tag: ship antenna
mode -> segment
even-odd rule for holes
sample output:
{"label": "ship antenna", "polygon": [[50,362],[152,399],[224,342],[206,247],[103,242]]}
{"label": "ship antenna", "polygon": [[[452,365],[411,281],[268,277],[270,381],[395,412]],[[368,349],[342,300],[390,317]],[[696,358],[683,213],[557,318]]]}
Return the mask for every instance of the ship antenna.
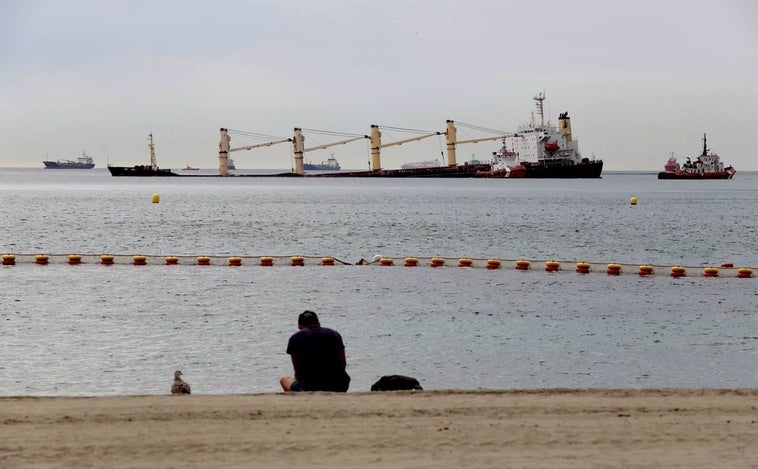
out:
{"label": "ship antenna", "polygon": [[545,99],[545,95],[544,91],[540,91],[538,95],[533,98],[536,102],[536,106],[538,113],[540,117],[541,128],[544,128],[544,121],[543,102]]}
{"label": "ship antenna", "polygon": [[150,162],[152,171],[153,170],[157,170],[158,169],[154,149],[153,136],[151,132],[149,136]]}

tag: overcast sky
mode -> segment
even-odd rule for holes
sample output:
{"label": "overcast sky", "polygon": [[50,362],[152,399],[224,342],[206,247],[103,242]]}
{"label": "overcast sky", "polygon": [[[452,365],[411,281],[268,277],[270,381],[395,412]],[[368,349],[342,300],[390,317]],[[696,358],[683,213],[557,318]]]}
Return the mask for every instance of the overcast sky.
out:
{"label": "overcast sky", "polygon": [[[74,158],[86,150],[100,167],[148,163],[147,134],[153,132],[160,167],[217,167],[219,127],[288,138],[294,127],[367,135],[371,124],[443,132],[446,119],[510,132],[531,119],[534,95],[544,89],[546,114],[555,122],[559,112],[568,111],[582,154],[604,159],[606,170],[661,170],[670,152],[681,158],[700,154],[702,134],[707,132],[709,148],[738,170],[758,170],[758,2],[753,0],[527,1],[230,1],[0,0],[0,166],[42,167],[42,159]],[[405,162],[438,158],[444,142],[439,136],[382,150],[382,166],[395,169]],[[241,168],[292,168],[291,144],[230,154]],[[306,155],[306,160],[321,161],[333,153],[345,169],[368,169],[368,141],[360,141]],[[498,142],[459,145],[458,160],[488,159]],[[307,147],[341,139],[305,131]],[[384,129],[383,142],[410,138],[410,134]],[[232,147],[263,142],[233,135]],[[485,135],[458,127],[460,140]]]}

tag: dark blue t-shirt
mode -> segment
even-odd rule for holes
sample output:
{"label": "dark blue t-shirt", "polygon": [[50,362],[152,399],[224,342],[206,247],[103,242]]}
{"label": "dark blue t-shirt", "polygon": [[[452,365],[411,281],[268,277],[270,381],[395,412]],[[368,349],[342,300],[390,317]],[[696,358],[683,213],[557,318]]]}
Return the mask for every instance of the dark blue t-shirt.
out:
{"label": "dark blue t-shirt", "polygon": [[299,369],[297,378],[304,391],[321,391],[344,392],[348,389],[350,378],[346,371],[341,359],[341,351],[345,348],[340,333],[328,328],[314,327],[301,329],[290,337],[287,348],[287,353],[295,357]]}

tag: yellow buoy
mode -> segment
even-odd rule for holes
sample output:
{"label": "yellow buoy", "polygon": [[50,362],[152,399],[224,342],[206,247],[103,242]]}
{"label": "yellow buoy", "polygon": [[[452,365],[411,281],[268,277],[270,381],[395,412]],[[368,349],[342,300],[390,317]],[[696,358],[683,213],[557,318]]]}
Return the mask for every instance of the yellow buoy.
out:
{"label": "yellow buoy", "polygon": [[634,197],[634,196],[630,198],[630,204],[633,205],[637,205],[637,197]]}
{"label": "yellow buoy", "polygon": [[156,193],[155,192],[152,196],[151,201],[152,199],[152,203],[156,204],[160,202],[160,195]]}

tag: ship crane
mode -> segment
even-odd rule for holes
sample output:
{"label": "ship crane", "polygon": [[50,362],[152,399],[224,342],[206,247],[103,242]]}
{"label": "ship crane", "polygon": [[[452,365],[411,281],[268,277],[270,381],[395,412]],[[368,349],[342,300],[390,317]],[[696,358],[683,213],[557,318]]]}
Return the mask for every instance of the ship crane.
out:
{"label": "ship crane", "polygon": [[460,144],[475,143],[499,140],[513,135],[514,134],[497,135],[499,136],[477,138],[466,140],[457,140],[457,130],[455,126],[455,122],[452,120],[446,120],[447,128],[445,133],[446,137],[446,146],[448,158],[448,166],[457,166],[456,153],[456,146]]}
{"label": "ship crane", "polygon": [[381,170],[381,160],[380,153],[382,148],[388,147],[421,140],[430,137],[443,134],[440,132],[434,132],[398,141],[387,143],[381,143],[381,133],[379,130],[379,126],[372,124],[371,129],[370,145],[371,147],[371,170],[376,171]]}
{"label": "ship crane", "polygon": [[220,130],[219,157],[219,176],[228,176],[228,154],[232,152],[247,150],[251,150],[255,148],[268,147],[277,144],[294,141],[290,138],[288,138],[274,141],[234,148],[230,148],[230,142],[231,138],[228,134],[228,129],[222,127]]}
{"label": "ship crane", "polygon": [[293,144],[295,163],[295,174],[302,175],[304,174],[303,158],[303,153],[312,151],[324,149],[339,145],[342,145],[356,141],[369,138],[367,135],[360,135],[348,139],[330,143],[308,148],[304,148],[304,142],[305,138],[302,134],[302,128],[294,128],[294,136],[291,140]]}

